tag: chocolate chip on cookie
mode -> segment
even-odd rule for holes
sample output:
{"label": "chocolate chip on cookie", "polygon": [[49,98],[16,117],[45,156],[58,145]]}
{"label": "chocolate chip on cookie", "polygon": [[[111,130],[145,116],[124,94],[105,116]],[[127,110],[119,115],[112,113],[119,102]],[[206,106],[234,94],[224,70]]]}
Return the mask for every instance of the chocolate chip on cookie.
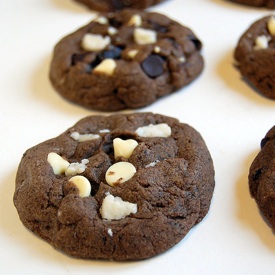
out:
{"label": "chocolate chip on cookie", "polygon": [[275,126],[273,126],[268,132],[261,142],[261,150],[256,157],[253,162],[250,168],[249,175],[249,185],[251,194],[253,198],[255,198],[260,210],[261,211],[272,228],[275,230],[275,172]]}
{"label": "chocolate chip on cookie", "polygon": [[191,127],[173,118],[150,113],[126,114],[107,116],[91,116],[83,119],[59,136],[44,142],[28,150],[23,156],[17,172],[14,202],[21,220],[26,227],[58,249],[76,257],[95,259],[136,260],[152,257],[167,250],[182,240],[191,228],[202,220],[208,212],[214,188],[214,171],[212,159],[200,134]]}
{"label": "chocolate chip on cookie", "polygon": [[65,98],[84,107],[107,111],[115,111],[130,108],[139,108],[151,104],[159,98],[176,91],[193,81],[201,72],[203,68],[203,59],[200,53],[202,45],[200,41],[191,30],[170,19],[164,15],[135,10],[125,10],[114,13],[101,14],[86,26],[62,39],[55,48],[50,70],[50,79],[56,90]]}
{"label": "chocolate chip on cookie", "polygon": [[257,88],[257,90],[265,96],[271,99],[275,99],[275,17],[271,16],[267,16],[254,23],[242,36],[239,41],[234,55],[238,63],[238,67],[241,73],[251,84]]}
{"label": "chocolate chip on cookie", "polygon": [[152,6],[164,1],[165,0],[74,0],[77,2],[81,3],[85,5],[89,8],[93,10],[108,12],[112,11],[121,10],[127,8],[140,9],[144,9],[148,7]]}

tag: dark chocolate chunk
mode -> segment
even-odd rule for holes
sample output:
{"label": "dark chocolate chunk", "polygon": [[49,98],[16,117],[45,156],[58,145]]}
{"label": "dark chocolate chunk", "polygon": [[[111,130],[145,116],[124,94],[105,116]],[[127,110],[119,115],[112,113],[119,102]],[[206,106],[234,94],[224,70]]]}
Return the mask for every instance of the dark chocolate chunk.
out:
{"label": "dark chocolate chunk", "polygon": [[151,20],[149,20],[150,24],[151,24],[152,28],[153,29],[158,32],[162,33],[166,33],[167,31],[167,27],[161,25]]}
{"label": "dark chocolate chunk", "polygon": [[162,58],[158,55],[150,55],[142,62],[141,66],[144,71],[149,77],[154,78],[159,76],[162,74],[163,74],[164,69],[163,68],[163,62],[164,64],[163,58]]}
{"label": "dark chocolate chunk", "polygon": [[90,63],[91,68],[93,69],[94,68],[101,63],[102,60],[97,56],[94,61]]}
{"label": "dark chocolate chunk", "polygon": [[82,62],[87,54],[88,53],[76,53],[78,54],[73,54],[71,58],[71,62],[72,66],[76,65],[78,62]]}
{"label": "dark chocolate chunk", "polygon": [[102,60],[107,58],[116,59],[120,58],[122,49],[119,47],[117,47],[113,46],[110,50],[106,50],[106,51],[100,53],[98,58]]}
{"label": "dark chocolate chunk", "polygon": [[194,44],[197,50],[200,50],[202,47],[202,43],[197,37],[189,35],[188,38],[189,36],[189,38]]}
{"label": "dark chocolate chunk", "polygon": [[120,28],[122,26],[122,22],[119,22],[116,18],[112,17],[109,18],[109,23],[112,27],[116,28]]}
{"label": "dark chocolate chunk", "polygon": [[260,145],[262,149],[265,145],[270,139],[269,137],[266,137],[261,140],[261,144]]}
{"label": "dark chocolate chunk", "polygon": [[255,181],[259,179],[262,173],[262,169],[258,169],[253,176],[253,180]]}
{"label": "dark chocolate chunk", "polygon": [[122,0],[112,0],[111,3],[112,1],[112,6],[113,6],[115,10],[119,10],[124,8],[130,5],[129,1],[125,0],[124,1]]}

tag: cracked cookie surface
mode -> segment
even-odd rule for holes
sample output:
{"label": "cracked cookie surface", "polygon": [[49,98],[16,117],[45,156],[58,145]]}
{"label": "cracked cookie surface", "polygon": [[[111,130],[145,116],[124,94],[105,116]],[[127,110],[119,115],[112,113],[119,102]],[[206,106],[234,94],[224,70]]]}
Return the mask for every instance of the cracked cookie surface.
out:
{"label": "cracked cookie surface", "polygon": [[50,72],[50,79],[56,91],[68,100],[88,108],[109,111],[116,111],[129,108],[134,109],[150,105],[159,98],[172,93],[187,85],[199,75],[203,68],[203,59],[200,53],[202,46],[200,41],[190,29],[161,14],[134,10],[124,10],[113,13],[102,13],[87,25],[64,38],[55,46]]}
{"label": "cracked cookie surface", "polygon": [[[208,212],[214,188],[214,171],[212,159],[200,134],[187,124],[181,123],[176,119],[151,113],[124,114],[108,116],[91,116],[83,119],[59,136],[27,150],[22,159],[17,172],[14,202],[21,220],[25,226],[57,248],[75,257],[123,260],[133,260],[149,258],[167,250],[182,240],[191,228],[202,220]],[[112,183],[110,177],[120,172],[119,180]],[[124,164],[131,165],[130,171]],[[126,142],[113,142],[118,139]],[[87,188],[87,180],[91,188]]]}

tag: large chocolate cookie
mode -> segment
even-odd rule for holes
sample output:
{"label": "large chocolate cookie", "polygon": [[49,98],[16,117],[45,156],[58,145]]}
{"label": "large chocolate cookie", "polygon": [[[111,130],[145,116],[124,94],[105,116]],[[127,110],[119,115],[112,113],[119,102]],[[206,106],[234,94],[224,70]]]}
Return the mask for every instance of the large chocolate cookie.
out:
{"label": "large chocolate cookie", "polygon": [[138,108],[146,106],[152,103],[160,97],[171,93],[186,85],[199,75],[203,67],[203,60],[200,54],[201,44],[191,30],[185,27],[161,14],[132,10],[124,10],[114,13],[102,14],[86,26],[64,38],[56,45],[50,71],[50,78],[53,85],[60,94],[66,98],[85,107],[108,111],[114,111],[129,108]]}
{"label": "large chocolate cookie", "polygon": [[164,1],[165,0],[74,0],[81,3],[85,5],[91,9],[99,11],[103,11],[106,12],[119,10],[127,8],[142,9],[152,6]]}
{"label": "large chocolate cookie", "polygon": [[56,138],[44,142],[30,149],[24,154],[18,169],[14,202],[22,222],[27,227],[57,248],[75,257],[113,259],[117,260],[144,259],[162,253],[179,242],[195,224],[201,221],[208,212],[214,188],[214,172],[212,160],[204,141],[197,131],[173,118],[150,113],[124,114],[108,116],[92,116],[85,118]]}
{"label": "large chocolate cookie", "polygon": [[249,175],[249,185],[251,194],[255,199],[261,211],[273,229],[275,231],[275,126],[273,126],[262,141],[261,144],[261,150],[253,162],[250,168]]}
{"label": "large chocolate cookie", "polygon": [[275,8],[275,0],[230,0],[228,1],[235,2],[241,4],[253,6],[260,7],[264,7],[268,8],[273,9]]}
{"label": "large chocolate cookie", "polygon": [[235,51],[235,58],[238,63],[238,67],[242,75],[252,84],[265,96],[271,99],[275,99],[275,18],[272,16],[267,16],[253,24],[244,34],[240,39],[237,47]]}

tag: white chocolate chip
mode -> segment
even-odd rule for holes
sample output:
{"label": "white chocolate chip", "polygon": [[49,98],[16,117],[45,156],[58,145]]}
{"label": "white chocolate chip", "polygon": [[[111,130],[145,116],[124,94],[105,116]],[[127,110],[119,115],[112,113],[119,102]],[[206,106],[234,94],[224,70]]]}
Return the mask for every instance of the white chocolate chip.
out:
{"label": "white chocolate chip", "polygon": [[89,163],[89,160],[88,159],[84,159],[80,162],[83,164],[85,164],[85,165]]}
{"label": "white chocolate chip", "polygon": [[271,35],[275,35],[275,17],[273,16],[271,16],[268,21],[267,23],[267,27],[269,32]]}
{"label": "white chocolate chip", "polygon": [[183,56],[179,57],[178,59],[180,63],[184,63],[186,60],[187,59]]}
{"label": "white chocolate chip", "polygon": [[109,133],[111,131],[108,129],[103,129],[98,131],[101,133]]}
{"label": "white chocolate chip", "polygon": [[157,40],[157,33],[153,30],[146,29],[140,28],[136,28],[134,31],[134,38],[136,43],[140,45],[151,44],[156,42]]}
{"label": "white chocolate chip", "polygon": [[114,72],[116,67],[116,62],[112,59],[109,58],[105,59],[98,65],[94,68],[93,72],[95,73],[109,75],[113,75]]}
{"label": "white chocolate chip", "polygon": [[160,53],[161,52],[161,48],[159,46],[155,46],[154,49],[155,54],[156,53]]}
{"label": "white chocolate chip", "polygon": [[71,164],[56,153],[52,152],[48,154],[47,160],[50,164],[53,170],[55,175],[65,173],[66,176],[73,176],[84,172],[86,168],[86,164],[90,163],[88,159],[83,159],[80,164],[79,162],[71,163]]}
{"label": "white chocolate chip", "polygon": [[82,47],[84,50],[91,51],[99,51],[103,50],[110,44],[111,40],[109,36],[107,36],[103,37],[103,36],[99,34],[94,34],[88,33],[84,35],[82,39]]}
{"label": "white chocolate chip", "polygon": [[157,124],[155,125],[151,124],[147,126],[139,127],[136,131],[137,134],[142,137],[167,137],[171,136],[171,130],[170,126],[165,123],[160,123],[162,124]]}
{"label": "white chocolate chip", "polygon": [[72,134],[71,132],[71,136],[70,134],[71,138],[72,138],[77,141],[78,139],[79,141],[80,134],[77,132],[73,132]]}
{"label": "white chocolate chip", "polygon": [[89,160],[87,159],[83,159],[81,162],[81,163],[76,162],[74,163],[69,164],[69,165],[66,170],[65,173],[66,176],[74,176],[78,174],[80,174],[84,172],[87,166],[85,165],[89,163]]}
{"label": "white chocolate chip", "polygon": [[132,59],[134,59],[137,54],[138,54],[138,50],[134,49],[133,50],[129,50],[127,53],[128,56]]}
{"label": "white chocolate chip", "polygon": [[129,21],[128,24],[130,26],[140,27],[142,24],[142,19],[140,15],[136,14],[132,16]]}
{"label": "white chocolate chip", "polygon": [[93,22],[97,22],[97,23],[105,25],[109,23],[108,19],[104,16],[100,16],[96,17],[93,21]]}
{"label": "white chocolate chip", "polygon": [[109,229],[107,231],[109,236],[113,237],[113,232],[111,228],[107,228]]}
{"label": "white chocolate chip", "polygon": [[72,138],[77,141],[80,142],[82,142],[90,140],[94,140],[99,138],[101,137],[97,134],[79,134],[78,132],[74,132],[71,134],[71,138]]}
{"label": "white chocolate chip", "polygon": [[267,49],[268,47],[268,43],[270,39],[270,38],[265,35],[261,35],[257,37],[256,36],[254,50],[256,50]]}
{"label": "white chocolate chip", "polygon": [[119,156],[129,159],[132,154],[134,150],[138,145],[138,142],[135,140],[131,139],[123,140],[119,138],[115,138],[113,141],[114,153],[115,158],[119,157]]}
{"label": "white chocolate chip", "polygon": [[52,152],[48,154],[47,160],[50,164],[53,170],[55,175],[61,174],[65,172],[69,165],[69,162],[64,159],[56,153]]}
{"label": "white chocolate chip", "polygon": [[136,169],[131,163],[127,162],[118,162],[109,167],[110,168],[106,171],[105,178],[107,183],[111,186],[115,186],[124,182],[132,178],[136,172]]}
{"label": "white chocolate chip", "polygon": [[111,26],[109,27],[108,28],[108,34],[112,36],[113,35],[114,35],[119,31],[117,29]]}
{"label": "white chocolate chip", "polygon": [[103,219],[112,220],[119,220],[124,218],[132,213],[134,214],[137,213],[137,204],[124,201],[119,197],[115,197],[111,194],[107,194],[102,203],[100,210],[101,215]]}
{"label": "white chocolate chip", "polygon": [[90,196],[91,190],[91,185],[89,181],[86,177],[82,176],[74,176],[68,181],[71,182],[79,189],[79,196],[82,197],[86,197]]}

